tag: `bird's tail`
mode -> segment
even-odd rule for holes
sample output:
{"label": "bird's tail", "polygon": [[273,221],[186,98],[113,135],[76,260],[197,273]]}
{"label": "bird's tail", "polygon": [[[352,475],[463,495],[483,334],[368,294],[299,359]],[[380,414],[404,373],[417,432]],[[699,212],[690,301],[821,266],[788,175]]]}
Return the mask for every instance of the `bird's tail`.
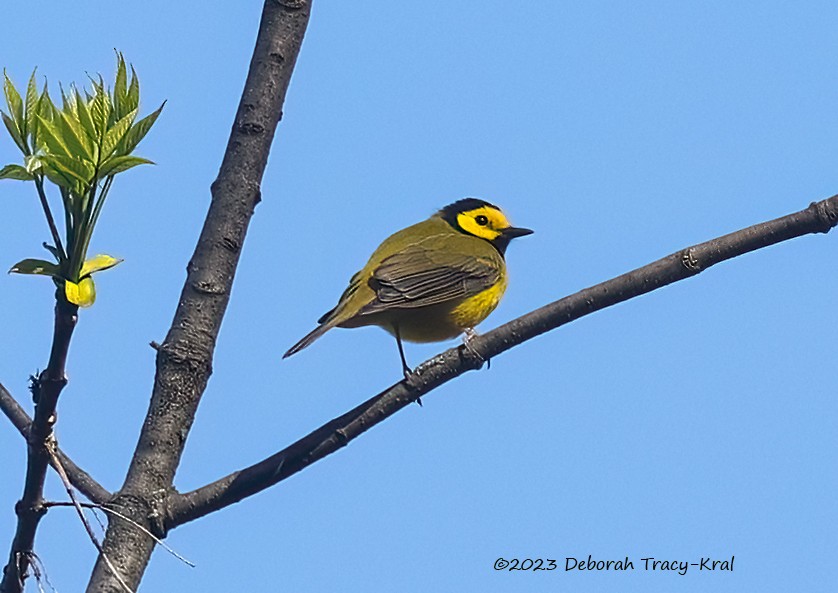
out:
{"label": "bird's tail", "polygon": [[283,359],[292,355],[307,347],[327,331],[335,326],[335,323],[327,322],[321,324],[305,336],[294,345],[283,355]]}

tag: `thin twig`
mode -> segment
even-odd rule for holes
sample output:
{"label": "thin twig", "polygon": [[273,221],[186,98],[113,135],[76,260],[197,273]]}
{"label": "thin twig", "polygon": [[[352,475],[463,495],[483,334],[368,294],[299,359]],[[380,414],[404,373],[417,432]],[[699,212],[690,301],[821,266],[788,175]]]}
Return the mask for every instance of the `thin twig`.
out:
{"label": "thin twig", "polygon": [[[91,507],[92,513],[98,524],[102,534],[106,532],[106,528],[105,522],[98,512],[96,511],[96,507],[101,505],[92,505],[88,503],[82,503],[83,508]],[[44,503],[48,506],[49,506],[49,503]],[[55,506],[60,506],[59,504]]]}
{"label": "thin twig", "polygon": [[[131,524],[144,533],[173,556],[190,567],[195,568],[196,564],[186,558],[165,543],[165,541],[157,537],[142,525],[134,521],[125,515],[106,505],[90,503],[78,503],[83,508],[94,510],[100,510],[106,513],[111,514]],[[53,502],[46,502],[44,506],[51,507],[65,507],[74,506],[73,502],[64,502],[57,501]]]}
{"label": "thin twig", "polygon": [[35,183],[40,202],[42,206],[56,248],[63,259],[66,259],[66,254],[52,214],[49,205],[45,191],[42,178],[36,175],[35,179]]}
{"label": "thin twig", "polygon": [[44,564],[38,555],[33,552],[31,554],[30,563],[31,569],[40,593],[45,593],[42,581],[48,586],[51,591],[55,592],[56,590],[50,581]]}
{"label": "thin twig", "polygon": [[123,589],[129,593],[134,593],[133,589],[127,585],[104,551],[84,513],[81,505],[77,499],[74,490],[64,469],[55,452],[56,447],[54,437],[47,442],[46,446],[55,468],[60,477],[76,511],[91,541]]}

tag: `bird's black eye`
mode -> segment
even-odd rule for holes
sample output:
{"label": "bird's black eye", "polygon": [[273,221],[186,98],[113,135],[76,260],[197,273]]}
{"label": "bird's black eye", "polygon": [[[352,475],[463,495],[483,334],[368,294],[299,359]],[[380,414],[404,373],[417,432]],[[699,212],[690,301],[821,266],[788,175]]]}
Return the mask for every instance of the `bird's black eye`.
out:
{"label": "bird's black eye", "polygon": [[486,226],[488,224],[488,220],[487,216],[483,215],[479,215],[475,217],[475,221],[478,225],[482,226]]}

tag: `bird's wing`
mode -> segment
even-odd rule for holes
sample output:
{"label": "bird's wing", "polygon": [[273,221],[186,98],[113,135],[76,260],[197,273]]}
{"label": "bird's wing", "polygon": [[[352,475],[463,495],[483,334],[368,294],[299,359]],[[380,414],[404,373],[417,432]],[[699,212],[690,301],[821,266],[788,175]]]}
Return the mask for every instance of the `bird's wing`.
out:
{"label": "bird's wing", "polygon": [[335,314],[345,302],[347,302],[354,295],[361,284],[362,275],[360,271],[355,273],[350,280],[349,284],[340,297],[337,305],[333,308],[322,315],[317,321],[318,324],[322,324],[328,322]]}
{"label": "bird's wing", "polygon": [[475,240],[461,235],[441,235],[428,238],[384,259],[373,272],[368,284],[376,293],[376,298],[362,309],[361,314],[369,314],[395,308],[415,308],[428,306],[452,300],[467,298],[493,286],[500,279],[502,262],[499,257],[460,254],[461,242]]}

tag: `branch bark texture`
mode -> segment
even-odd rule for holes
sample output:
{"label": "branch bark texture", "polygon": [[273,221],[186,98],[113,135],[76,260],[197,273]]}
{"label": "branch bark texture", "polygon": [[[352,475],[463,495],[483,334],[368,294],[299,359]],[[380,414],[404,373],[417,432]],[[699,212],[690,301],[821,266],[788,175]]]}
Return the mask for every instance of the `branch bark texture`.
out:
{"label": "branch bark texture", "polygon": [[[260,186],[274,134],[282,113],[282,106],[310,15],[311,0],[267,0],[264,5],[256,44],[244,90],[218,177],[211,187],[212,199],[202,232],[187,269],[187,276],[170,331],[158,349],[156,373],[150,405],[124,485],[112,503],[120,512],[159,535],[165,535],[162,506],[168,495],[197,409],[211,373],[215,344],[226,309],[245,236],[255,207],[260,200]],[[105,552],[121,572],[124,580],[134,588],[138,585],[155,543],[125,520],[111,518],[103,546]],[[120,586],[99,556],[88,588],[89,592],[118,591]]]}
{"label": "branch bark texture", "polygon": [[544,306],[469,341],[471,351],[463,346],[449,350],[419,366],[410,377],[392,386],[345,414],[331,421],[288,447],[257,463],[191,492],[171,495],[167,525],[169,529],[223,508],[270,487],[343,447],[352,440],[434,389],[467,371],[480,368],[483,362],[539,335],[597,311],[693,276],[720,262],[755,250],[810,233],[826,233],[838,224],[838,196],[834,196],[795,213],[750,227],[679,251],[647,265]]}

